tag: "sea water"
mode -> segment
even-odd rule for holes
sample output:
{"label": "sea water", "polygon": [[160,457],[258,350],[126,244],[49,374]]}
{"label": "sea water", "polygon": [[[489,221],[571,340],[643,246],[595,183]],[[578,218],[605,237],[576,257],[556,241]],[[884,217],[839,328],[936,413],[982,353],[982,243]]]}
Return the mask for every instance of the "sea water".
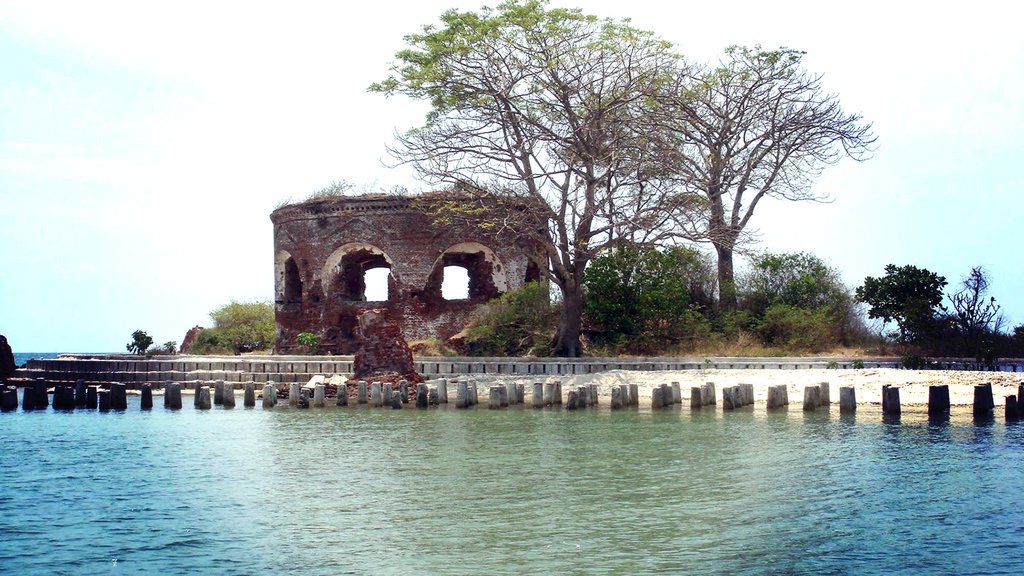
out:
{"label": "sea water", "polygon": [[841,417],[836,411],[765,413],[763,405],[725,414],[721,410],[607,411],[404,409],[229,409],[164,411],[140,412],[136,396],[126,412],[17,412],[0,414],[0,574],[814,574],[1020,574],[1024,567],[1024,427],[997,421],[979,424],[963,418],[939,424],[905,416],[901,422],[885,422],[877,410]]}

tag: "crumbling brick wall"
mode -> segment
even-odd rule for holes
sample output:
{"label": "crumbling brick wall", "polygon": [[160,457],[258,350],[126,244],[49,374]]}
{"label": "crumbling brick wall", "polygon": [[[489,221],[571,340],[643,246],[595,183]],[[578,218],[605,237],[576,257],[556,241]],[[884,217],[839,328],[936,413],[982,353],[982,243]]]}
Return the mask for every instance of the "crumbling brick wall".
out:
{"label": "crumbling brick wall", "polygon": [[[321,351],[347,355],[355,351],[356,320],[359,310],[384,307],[401,326],[404,338],[410,341],[432,338],[446,339],[463,329],[471,313],[482,303],[541,275],[547,260],[542,249],[515,232],[501,227],[485,227],[453,221],[438,225],[438,214],[427,197],[369,195],[320,199],[280,207],[271,214],[274,230],[277,351],[282,354],[299,350],[294,338],[302,331],[321,335]],[[470,277],[468,299],[445,300],[440,289],[445,266],[462,266]],[[366,301],[365,271],[377,268],[388,268],[388,297],[386,301]]]}

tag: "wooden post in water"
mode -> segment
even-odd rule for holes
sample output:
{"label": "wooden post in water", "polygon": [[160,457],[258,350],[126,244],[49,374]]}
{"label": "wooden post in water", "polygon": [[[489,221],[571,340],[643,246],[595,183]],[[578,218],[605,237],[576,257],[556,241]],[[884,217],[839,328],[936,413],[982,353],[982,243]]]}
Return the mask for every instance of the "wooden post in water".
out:
{"label": "wooden post in water", "polygon": [[994,399],[991,384],[988,383],[974,386],[974,396],[973,415],[976,417],[981,416],[986,417],[991,415],[994,409]]}
{"label": "wooden post in water", "polygon": [[243,403],[244,407],[255,407],[255,382],[247,382],[244,384],[244,388]]}
{"label": "wooden post in water", "polygon": [[88,386],[86,393],[86,409],[96,409],[98,405],[98,388],[95,386]]}
{"label": "wooden post in water", "polygon": [[209,386],[200,386],[195,391],[194,407],[199,410],[208,410],[212,408],[211,392]]}
{"label": "wooden post in water", "polygon": [[699,410],[702,405],[702,390],[700,386],[696,387],[690,387],[690,410]]}
{"label": "wooden post in water", "polygon": [[501,408],[501,390],[504,388],[500,386],[492,386],[489,391],[489,397],[488,408],[492,410]]}
{"label": "wooden post in water", "polygon": [[929,386],[928,407],[928,413],[929,417],[938,417],[949,416],[951,406],[949,389],[948,385],[937,385],[933,386]]}
{"label": "wooden post in water", "polygon": [[150,384],[144,382],[141,387],[140,410],[151,410],[153,406],[152,388]]}
{"label": "wooden post in water", "polygon": [[269,381],[265,384],[263,392],[262,405],[264,409],[276,407],[277,397],[276,385],[273,381]]}
{"label": "wooden post in water", "polygon": [[461,381],[456,384],[456,408],[461,409],[468,408],[468,393],[469,395],[468,384],[465,382]]}
{"label": "wooden post in water", "polygon": [[80,379],[76,381],[75,394],[75,403],[77,407],[85,407],[87,404],[87,388],[84,380]]}
{"label": "wooden post in water", "polygon": [[857,408],[856,401],[855,388],[851,386],[846,387],[840,387],[839,392],[840,413],[855,413]]}
{"label": "wooden post in water", "polygon": [[1004,414],[1006,422],[1015,422],[1019,420],[1018,405],[1018,400],[1016,395],[1009,395],[1005,397],[1005,410]]}
{"label": "wooden post in water", "polygon": [[217,380],[215,384],[213,402],[214,405],[222,405],[224,401],[225,384],[224,380]]}

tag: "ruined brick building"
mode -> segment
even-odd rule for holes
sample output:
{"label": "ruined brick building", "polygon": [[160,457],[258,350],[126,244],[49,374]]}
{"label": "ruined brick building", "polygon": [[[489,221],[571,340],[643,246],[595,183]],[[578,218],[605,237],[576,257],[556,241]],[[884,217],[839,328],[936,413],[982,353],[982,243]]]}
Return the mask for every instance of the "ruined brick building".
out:
{"label": "ruined brick building", "polygon": [[[452,222],[438,224],[438,196],[404,196],[368,195],[319,199],[283,206],[272,213],[275,255],[277,350],[280,354],[297,351],[296,336],[302,332],[313,332],[321,336],[321,351],[342,354],[354,353],[357,311],[368,308],[388,308],[391,317],[400,323],[405,339],[450,338],[464,327],[472,311],[484,302],[532,280],[540,280],[547,261],[542,249],[511,230]],[[468,298],[445,300],[442,290],[446,267],[464,267],[468,276]],[[380,269],[387,269],[387,294],[368,301],[367,273]]]}

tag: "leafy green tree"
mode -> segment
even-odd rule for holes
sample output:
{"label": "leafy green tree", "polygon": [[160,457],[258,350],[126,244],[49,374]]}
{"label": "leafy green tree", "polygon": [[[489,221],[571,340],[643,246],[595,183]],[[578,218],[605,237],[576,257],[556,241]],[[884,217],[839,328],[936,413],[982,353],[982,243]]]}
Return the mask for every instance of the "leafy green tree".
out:
{"label": "leafy green tree", "polygon": [[[474,12],[451,10],[441,15],[441,24],[404,37],[409,48],[398,53],[392,75],[369,89],[387,95],[399,94],[431,103],[425,124],[400,136],[391,151],[399,162],[410,164],[426,181],[450,185],[454,191],[488,191],[505,210],[498,222],[527,241],[542,246],[549,255],[549,277],[561,291],[559,326],[553,342],[554,353],[563,356],[580,356],[584,273],[591,258],[623,239],[654,245],[681,232],[676,217],[700,199],[680,192],[668,166],[679,157],[669,134],[659,93],[669,87],[681,62],[668,43],[625,22],[598,19],[575,9],[547,8],[543,1],[519,0]],[[473,211],[453,215],[473,222]],[[547,226],[536,226],[538,217]]]}
{"label": "leafy green tree", "polygon": [[885,275],[878,278],[866,277],[863,285],[856,289],[856,298],[869,305],[869,318],[881,318],[884,324],[894,320],[899,328],[898,339],[900,343],[909,343],[927,336],[934,329],[936,315],[942,309],[943,289],[947,283],[945,278],[925,269],[911,265],[899,266],[890,264],[885,267]]}
{"label": "leafy green tree", "polygon": [[630,352],[651,352],[692,336],[708,325],[699,308],[710,290],[708,265],[700,253],[690,248],[678,247],[662,250],[620,246],[597,257],[590,264],[585,275],[586,296],[585,312],[596,343],[617,345]]}
{"label": "leafy green tree", "polygon": [[132,342],[128,343],[126,346],[127,351],[139,355],[143,355],[153,343],[153,338],[148,335],[149,334],[142,330],[137,330],[132,333]]}
{"label": "leafy green tree", "polygon": [[847,156],[860,160],[868,158],[876,138],[859,114],[844,114],[836,95],[822,91],[820,75],[810,74],[801,67],[803,52],[786,48],[772,50],[730,46],[718,66],[695,69],[677,82],[675,110],[679,147],[686,161],[676,165],[676,172],[690,192],[705,197],[707,207],[700,235],[712,244],[718,257],[718,280],[721,306],[728,311],[738,306],[733,263],[733,253],[760,202],[766,197],[787,200],[819,200],[824,198],[811,187],[823,168]]}
{"label": "leafy green tree", "polygon": [[274,308],[270,302],[241,302],[233,301],[211,312],[210,316],[214,323],[214,328],[218,342],[236,354],[273,348],[275,333]]}

